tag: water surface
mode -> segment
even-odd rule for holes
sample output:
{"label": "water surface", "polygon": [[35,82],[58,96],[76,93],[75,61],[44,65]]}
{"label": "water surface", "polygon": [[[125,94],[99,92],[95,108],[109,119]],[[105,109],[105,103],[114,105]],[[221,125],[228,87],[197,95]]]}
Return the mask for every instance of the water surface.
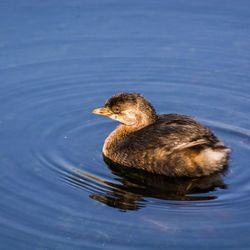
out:
{"label": "water surface", "polygon": [[[0,249],[184,249],[249,249],[250,215],[250,166],[250,1],[157,1],[149,0],[143,1],[81,0],[65,1],[13,1],[0,2],[0,127],[1,131],[0,150],[1,178],[0,185]],[[117,125],[114,121],[92,115],[90,110],[103,104],[110,95],[122,91],[130,91],[142,93],[152,102],[159,113],[183,113],[193,116],[208,126],[233,150],[228,171],[224,174],[202,179],[180,181],[111,169],[103,160],[101,150],[104,139]]]}

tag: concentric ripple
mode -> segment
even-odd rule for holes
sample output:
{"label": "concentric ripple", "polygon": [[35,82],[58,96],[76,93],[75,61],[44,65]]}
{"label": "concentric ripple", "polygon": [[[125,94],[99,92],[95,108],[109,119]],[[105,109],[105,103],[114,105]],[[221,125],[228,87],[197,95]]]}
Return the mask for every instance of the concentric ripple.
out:
{"label": "concentric ripple", "polygon": [[[241,96],[225,89],[217,89],[218,100],[210,100],[214,94],[214,87],[200,85],[179,83],[174,84],[158,79],[154,83],[146,82],[142,85],[135,86],[128,80],[121,86],[111,79],[105,79],[104,75],[96,75],[89,78],[83,74],[77,74],[75,79],[71,75],[27,81],[25,88],[13,88],[5,98],[5,104],[12,110],[1,123],[7,140],[4,149],[7,155],[3,163],[6,167],[3,171],[2,192],[10,194],[1,204],[2,212],[7,215],[1,222],[6,228],[3,235],[7,239],[17,241],[25,235],[24,242],[28,241],[34,246],[46,239],[52,247],[59,248],[63,246],[78,248],[85,246],[96,248],[100,242],[109,242],[115,248],[116,244],[131,244],[121,239],[114,243],[114,232],[119,229],[123,232],[129,232],[132,226],[141,231],[140,237],[152,233],[184,234],[185,230],[201,231],[205,233],[212,228],[223,235],[222,231],[228,228],[232,231],[250,226],[243,217],[249,214],[249,187],[250,172],[247,167],[249,158],[250,142],[250,131],[243,127],[232,125],[242,113],[219,104],[223,98],[227,98],[243,106],[246,100]],[[161,177],[144,176],[133,172],[129,178],[106,165],[102,158],[101,149],[104,139],[116,124],[104,118],[96,117],[90,113],[93,108],[102,104],[109,95],[113,93],[112,89],[141,92],[153,102],[160,113],[169,112],[179,112],[193,115],[211,128],[233,150],[228,172],[224,175],[217,175],[210,178],[197,180],[174,182]],[[144,211],[142,215],[131,214],[127,217],[115,214],[119,221],[113,221],[114,211],[108,207],[116,208],[120,211]],[[197,215],[202,223],[198,225],[192,223],[189,218]],[[241,215],[240,217],[234,204],[240,207]],[[136,244],[136,239],[131,236],[132,245]],[[204,102],[205,92],[208,100]],[[102,83],[98,83],[100,78],[103,78]],[[219,117],[212,121],[211,117]],[[138,67],[139,72],[144,70]],[[80,78],[86,81],[82,83]]]}
{"label": "concentric ripple", "polygon": [[[1,174],[0,179],[0,249],[190,249],[245,249],[249,246],[250,214],[250,171],[249,167],[250,153],[250,77],[249,68],[250,56],[249,8],[247,3],[203,1],[162,1],[157,4],[153,1],[128,1],[118,4],[111,0],[103,2],[91,1],[45,1],[41,3],[16,1],[2,4],[0,10],[3,21],[0,27],[0,79],[0,126],[1,130],[0,151]],[[232,150],[229,167],[227,172],[204,178],[180,180],[116,168],[103,160],[101,151],[104,140],[117,124],[113,121],[92,115],[91,111],[102,104],[110,95],[122,91],[140,92],[151,101],[159,113],[181,113],[191,115],[212,129]]]}

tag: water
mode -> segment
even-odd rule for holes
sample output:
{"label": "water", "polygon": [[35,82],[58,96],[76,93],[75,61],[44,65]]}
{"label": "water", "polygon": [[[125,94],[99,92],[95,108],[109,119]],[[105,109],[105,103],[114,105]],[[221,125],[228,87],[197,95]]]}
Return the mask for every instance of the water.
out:
{"label": "water", "polygon": [[[0,148],[1,179],[0,184],[0,249],[205,249],[249,249],[250,215],[250,171],[249,167],[250,135],[250,1],[202,1],[198,0],[184,1],[139,1],[86,0],[58,1],[13,1],[0,2],[0,129],[1,133]],[[90,110],[101,105],[110,95],[122,91],[141,92],[152,102],[159,113],[177,112],[192,115],[212,129],[233,150],[227,173],[207,179],[180,182],[146,176],[136,173],[123,173],[109,168],[102,159],[101,150],[104,139],[117,124],[111,120],[92,115]]]}

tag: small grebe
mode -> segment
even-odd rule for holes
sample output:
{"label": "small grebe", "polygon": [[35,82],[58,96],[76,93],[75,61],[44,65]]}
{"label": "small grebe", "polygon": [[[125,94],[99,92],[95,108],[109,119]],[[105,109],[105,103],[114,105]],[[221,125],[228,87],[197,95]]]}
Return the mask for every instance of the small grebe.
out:
{"label": "small grebe", "polygon": [[169,114],[157,115],[153,107],[142,95],[134,93],[120,93],[113,96],[107,101],[103,107],[93,110],[93,113],[106,116],[122,123],[106,138],[103,148],[103,155],[110,160],[123,166],[137,168],[154,173],[177,177],[180,176],[195,177],[208,175],[223,170],[227,164],[230,150],[208,129],[187,115]]}

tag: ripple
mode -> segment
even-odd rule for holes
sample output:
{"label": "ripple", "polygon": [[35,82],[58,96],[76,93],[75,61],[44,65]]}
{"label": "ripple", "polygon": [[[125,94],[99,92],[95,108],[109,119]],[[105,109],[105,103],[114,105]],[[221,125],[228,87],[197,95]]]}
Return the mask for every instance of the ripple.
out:
{"label": "ripple", "polygon": [[[78,79],[69,78],[63,78],[45,79],[38,84],[42,84],[43,88],[33,87],[20,93],[19,89],[14,90],[5,98],[12,100],[15,119],[20,115],[20,122],[17,130],[21,135],[19,140],[23,143],[22,153],[30,156],[25,159],[26,166],[21,162],[22,169],[16,172],[23,178],[16,180],[16,176],[9,176],[5,170],[4,192],[9,192],[18,202],[19,206],[15,208],[9,204],[1,207],[9,216],[0,222],[5,225],[10,224],[10,231],[16,231],[14,239],[18,239],[23,232],[35,239],[45,238],[53,245],[70,245],[70,247],[91,246],[92,242],[109,241],[113,232],[119,228],[126,232],[135,223],[124,219],[118,223],[111,220],[111,216],[102,217],[100,204],[123,211],[153,210],[153,214],[167,214],[181,217],[192,216],[203,213],[208,210],[220,215],[222,209],[224,214],[233,213],[234,215],[230,222],[218,225],[212,224],[215,230],[242,227],[244,222],[239,223],[235,213],[235,204],[241,207],[241,214],[248,214],[249,202],[249,171],[246,171],[246,164],[238,160],[234,153],[240,151],[245,160],[249,152],[249,130],[229,124],[204,118],[199,111],[193,113],[213,129],[233,150],[229,172],[224,176],[217,177],[213,180],[207,180],[208,186],[200,188],[199,184],[193,184],[193,191],[186,192],[190,185],[188,182],[163,184],[167,181],[160,178],[151,183],[146,176],[141,184],[132,174],[132,179],[128,179],[108,168],[103,161],[101,154],[101,148],[104,139],[114,126],[113,122],[93,117],[90,112],[95,106],[99,106],[113,91],[115,84],[105,82],[94,85],[98,89],[105,85],[107,89],[100,91],[101,96],[97,95],[91,82],[84,85],[84,96],[81,91],[82,86]],[[182,110],[192,110],[196,105],[190,98],[191,90],[182,93],[188,103],[183,109],[179,107],[184,103],[171,98],[162,102],[157,99],[164,100],[163,96],[176,91],[177,86],[185,86],[180,84],[175,87],[171,84],[163,88],[162,82],[157,82],[155,86],[157,90],[152,91],[150,83],[140,87],[143,93],[155,100],[159,110],[165,112],[165,106]],[[137,219],[144,225],[143,232],[154,230],[165,231],[175,233],[190,228],[187,224],[170,220],[170,225],[154,217]],[[90,227],[88,243],[79,238],[79,226],[77,220],[83,225]],[[46,226],[47,220],[54,220],[55,214],[60,214],[55,225]],[[225,107],[221,107],[219,111],[230,114],[234,113],[239,117],[238,112],[229,110]],[[110,228],[105,235],[97,228],[104,224]],[[213,110],[213,106],[204,103],[200,109]],[[125,83],[122,88],[128,90],[133,88],[132,83]],[[199,225],[191,230],[204,230],[209,226]],[[81,199],[85,203],[83,212],[78,206]],[[63,238],[64,234],[76,239],[73,244],[69,238]],[[64,233],[54,234],[59,226]],[[71,82],[71,87],[67,84],[60,85],[60,81]],[[35,210],[39,210],[39,215],[29,216]],[[94,216],[91,211],[93,209],[101,213]],[[195,98],[202,99],[204,95],[197,94]],[[25,211],[21,208],[31,203]],[[234,97],[235,99],[245,101],[240,97]],[[13,224],[12,215],[17,221]],[[17,196],[17,190],[22,192]],[[15,218],[18,213],[21,217]],[[58,90],[58,85],[63,86]],[[32,163],[32,168],[27,166]],[[93,77],[92,81],[98,81]],[[195,86],[189,86],[195,90]],[[208,91],[207,87],[203,89]]]}
{"label": "ripple", "polygon": [[[229,186],[232,184],[237,186],[230,195],[230,189],[225,191],[216,191],[215,194],[199,195],[167,195],[156,189],[157,195],[144,190],[144,186],[138,187],[138,184],[132,183],[132,187],[124,186],[124,179],[115,175],[111,172],[107,172],[107,166],[103,164],[101,153],[101,143],[100,138],[104,139],[107,134],[111,131],[110,126],[111,122],[99,120],[89,117],[89,110],[86,110],[88,114],[83,115],[81,108],[75,108],[70,111],[62,112],[60,119],[50,126],[45,125],[47,130],[40,134],[38,141],[39,147],[33,150],[34,155],[44,166],[61,175],[61,179],[76,187],[83,189],[94,199],[113,206],[121,206],[123,205],[138,209],[142,207],[151,206],[157,208],[161,207],[170,210],[166,203],[158,200],[151,200],[154,198],[168,200],[168,204],[172,204],[183,205],[182,200],[184,200],[186,207],[216,207],[220,206],[230,210],[230,205],[236,202],[246,204],[246,193],[241,191],[248,188],[248,175],[242,175],[234,176],[230,167],[228,177],[225,177],[225,181],[229,180]],[[204,119],[200,119],[206,124],[210,126],[225,138],[229,138],[231,147],[241,147],[245,150],[249,150],[249,130],[220,122]],[[69,92],[62,92],[58,102],[64,102],[67,98],[62,95],[69,96]],[[89,102],[99,98],[95,98],[94,92],[90,91],[87,94]],[[224,182],[210,186],[212,190],[218,188],[224,187]],[[84,149],[91,150],[91,154],[86,155]],[[54,102],[48,98],[47,105]],[[61,123],[61,116],[67,118]],[[74,96],[80,99],[81,94]],[[125,200],[127,195],[130,200]],[[49,93],[52,97],[54,92]],[[131,196],[135,195],[134,200]],[[136,185],[137,189],[133,190]],[[175,211],[174,205],[172,210]],[[187,205],[187,201],[191,202]]]}
{"label": "ripple", "polygon": [[[249,245],[248,233],[250,226],[248,221],[250,201],[249,197],[250,185],[249,156],[250,144],[249,95],[248,47],[249,33],[245,25],[240,28],[236,25],[245,23],[238,7],[222,6],[183,4],[181,8],[175,4],[163,3],[155,9],[151,4],[126,3],[120,6],[104,4],[102,9],[95,3],[62,3],[57,8],[51,2],[39,7],[32,4],[17,4],[2,15],[4,20],[1,32],[6,34],[0,42],[2,50],[0,62],[1,82],[0,90],[1,106],[0,126],[1,130],[0,155],[1,170],[0,233],[1,246],[10,249],[81,249],[118,248],[131,249],[178,248],[191,248],[217,245],[229,249],[236,247],[233,241],[236,235],[239,243]],[[101,105],[111,94],[123,91],[141,92],[155,105],[159,113],[183,113],[193,116],[211,128],[232,150],[230,165],[227,172],[201,179],[181,180],[171,180],[165,177],[127,170],[113,168],[104,162],[101,152],[103,141],[116,125],[113,121],[91,115],[91,109]],[[130,25],[125,20],[132,20]]]}
{"label": "ripple", "polygon": [[[112,190],[119,196],[134,193],[130,190],[125,190],[121,180],[112,174],[107,172],[107,168],[103,163],[101,157],[101,145],[100,138],[104,139],[107,134],[111,131],[109,121],[103,122],[91,117],[89,113],[91,109],[89,106],[94,105],[99,102],[100,104],[104,101],[103,96],[109,96],[110,90],[114,87],[114,83],[107,84],[107,80],[100,83],[96,82],[98,78],[103,76],[97,76],[89,75],[86,79],[86,74],[79,74],[49,78],[37,79],[35,85],[31,86],[31,81],[26,83],[29,89],[17,88],[13,89],[6,98],[6,100],[11,99],[14,104],[16,113],[27,114],[31,113],[36,110],[35,118],[39,118],[30,124],[23,122],[22,129],[35,131],[33,137],[36,137],[37,148],[35,148],[32,140],[30,144],[30,149],[33,153],[33,157],[45,167],[55,172],[56,175],[60,174],[62,179],[66,181],[71,181],[72,185],[80,187],[95,196],[95,199],[105,199],[105,193],[109,195]],[[239,194],[245,194],[240,190],[234,190],[235,194],[230,196],[228,191],[219,194],[219,200],[217,195],[210,195],[203,197],[204,203],[201,196],[185,196],[185,202],[190,199],[190,206],[214,206],[219,205],[228,207],[227,202],[231,203],[240,198],[245,203],[245,196],[239,197]],[[242,143],[236,146],[244,147],[244,151],[249,149],[249,130],[215,121],[203,119],[202,120],[229,139],[234,143],[240,138]],[[153,96],[153,102],[155,98],[164,100],[163,96],[176,92],[179,87],[185,88],[184,83],[165,83],[162,81],[156,81],[154,91],[152,91],[150,82],[139,86],[142,92],[147,96]],[[197,89],[197,84],[189,84],[188,89],[177,91],[181,95],[185,95],[185,101],[191,109],[195,102],[191,102],[193,93],[197,99],[202,99],[205,93],[212,93],[215,88],[214,86],[199,86],[199,90],[196,94],[192,89]],[[159,206],[166,207],[166,202],[153,201],[148,198],[144,198],[144,194],[137,190],[139,197],[140,207],[150,206],[159,207]],[[242,189],[247,188],[247,175],[237,176],[237,182],[234,177],[233,183]],[[160,110],[165,110],[164,105],[178,106],[183,104],[183,101],[176,101],[174,97],[160,103]],[[245,102],[244,95],[232,95],[236,92],[223,90],[223,95],[230,96],[238,101]],[[92,88],[95,86],[99,89],[105,85],[106,89],[101,91],[102,95],[101,97],[96,96],[96,91]],[[83,99],[81,94],[82,85],[80,81],[83,77],[88,83],[84,83],[85,94]],[[167,196],[170,204],[180,204],[170,200],[178,200],[178,197]],[[133,84],[129,82],[125,83],[122,89],[131,89]],[[222,106],[220,112],[232,114],[232,110],[228,110]],[[212,105],[202,104],[203,108],[214,109]],[[50,112],[57,109],[57,114],[53,117],[49,116]],[[39,131],[39,127],[45,128],[44,131]],[[86,151],[91,151],[91,154],[86,155]],[[154,195],[145,195],[154,198]],[[85,104],[89,108],[84,108]],[[179,197],[180,202],[183,198]],[[107,75],[111,74],[107,71]],[[61,82],[65,82],[64,86]],[[116,197],[111,197],[115,200]]]}

